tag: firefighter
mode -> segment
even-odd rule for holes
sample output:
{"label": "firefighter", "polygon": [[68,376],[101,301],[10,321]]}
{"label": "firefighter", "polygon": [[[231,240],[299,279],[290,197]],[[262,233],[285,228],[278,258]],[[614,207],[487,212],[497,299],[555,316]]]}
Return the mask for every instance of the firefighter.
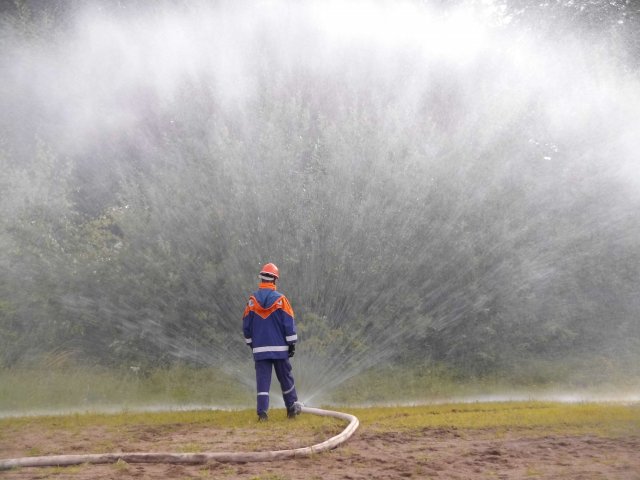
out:
{"label": "firefighter", "polygon": [[257,391],[257,412],[259,421],[268,421],[269,394],[273,368],[281,387],[288,418],[295,418],[301,411],[301,406],[298,401],[289,358],[294,356],[297,339],[293,310],[287,298],[276,290],[276,282],[279,278],[278,268],[272,263],[268,263],[262,267],[259,275],[260,281],[259,288],[249,299],[243,315],[243,331],[246,344],[252,349],[255,364]]}

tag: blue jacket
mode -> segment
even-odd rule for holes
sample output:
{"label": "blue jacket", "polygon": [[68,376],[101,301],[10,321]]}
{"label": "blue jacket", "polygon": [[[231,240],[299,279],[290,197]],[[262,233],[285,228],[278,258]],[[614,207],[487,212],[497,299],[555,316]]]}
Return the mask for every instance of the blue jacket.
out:
{"label": "blue jacket", "polygon": [[294,313],[289,302],[285,296],[275,290],[275,283],[261,283],[258,290],[250,297],[243,315],[243,329],[245,341],[253,350],[254,360],[277,359],[287,359],[289,346],[297,342]]}

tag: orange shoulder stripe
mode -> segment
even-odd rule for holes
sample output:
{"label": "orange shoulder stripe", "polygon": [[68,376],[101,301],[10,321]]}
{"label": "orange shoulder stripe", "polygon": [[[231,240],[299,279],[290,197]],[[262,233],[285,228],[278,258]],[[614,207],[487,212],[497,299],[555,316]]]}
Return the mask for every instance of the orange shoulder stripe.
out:
{"label": "orange shoulder stripe", "polygon": [[287,298],[283,295],[281,298],[282,302],[282,309],[292,317],[294,317],[294,313],[292,308]]}
{"label": "orange shoulder stripe", "polygon": [[293,311],[286,297],[282,296],[277,300],[274,303],[271,307],[267,308],[263,308],[257,301],[255,297],[251,296],[246,308],[245,312],[252,311],[262,318],[265,319],[274,312],[279,309],[282,309],[291,316],[293,317]]}

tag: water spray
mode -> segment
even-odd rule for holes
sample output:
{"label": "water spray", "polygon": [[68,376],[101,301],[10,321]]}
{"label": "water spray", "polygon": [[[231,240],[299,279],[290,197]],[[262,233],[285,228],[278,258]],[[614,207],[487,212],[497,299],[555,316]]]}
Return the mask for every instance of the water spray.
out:
{"label": "water spray", "polygon": [[[219,369],[240,387],[253,385],[252,363],[240,334],[239,320],[256,267],[268,257],[287,269],[283,288],[295,310],[301,349],[294,363],[298,390],[318,405],[351,379],[390,365],[422,382],[428,364],[466,378],[518,378],[518,385],[540,382],[591,384],[638,377],[640,331],[639,270],[640,208],[640,90],[637,34],[640,17],[630,1],[521,2],[433,1],[275,2],[187,2],[89,2],[64,2],[19,2],[0,13],[0,128],[0,324],[0,366],[49,365],[143,366],[184,364]],[[407,402],[410,392],[399,388],[394,400]]]}

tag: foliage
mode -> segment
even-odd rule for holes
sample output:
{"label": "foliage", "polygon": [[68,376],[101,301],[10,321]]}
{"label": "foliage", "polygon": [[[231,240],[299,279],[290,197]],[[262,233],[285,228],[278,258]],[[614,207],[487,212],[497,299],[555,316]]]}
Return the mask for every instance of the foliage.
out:
{"label": "foliage", "polygon": [[[557,117],[566,92],[549,92],[546,82],[527,84],[491,54],[462,66],[439,59],[419,60],[406,50],[389,55],[350,43],[340,52],[328,50],[316,33],[292,30],[306,41],[282,43],[274,29],[260,23],[236,59],[240,73],[213,52],[217,68],[182,72],[163,84],[149,57],[149,71],[129,76],[116,66],[127,58],[125,51],[105,49],[105,61],[88,69],[76,35],[98,51],[106,47],[97,37],[78,34],[87,13],[72,2],[19,1],[1,11],[3,28],[0,67],[10,67],[0,94],[4,116],[0,125],[0,366],[89,364],[123,369],[169,367],[178,363],[216,367],[231,375],[248,359],[238,326],[245,299],[260,264],[274,260],[283,271],[282,286],[297,314],[305,369],[320,369],[344,379],[384,362],[409,369],[427,363],[468,378],[498,375],[515,380],[526,364],[552,363],[542,381],[558,378],[555,365],[591,358],[615,372],[637,364],[640,337],[638,196],[616,168],[626,157],[634,111],[616,102],[603,107],[596,98],[584,118]],[[637,16],[628,2],[564,2],[507,2],[514,26],[564,35],[558,21],[577,35],[587,30],[617,54],[611,72],[637,73]],[[129,14],[112,5],[100,20],[126,19]],[[152,19],[172,2],[155,7],[136,1]],[[183,392],[163,393],[180,402],[192,394],[188,385]],[[34,80],[40,73],[54,81],[51,89]],[[90,93],[73,80],[78,74],[92,85]],[[60,72],[61,57],[73,67]],[[597,51],[588,60],[601,60]]]}

